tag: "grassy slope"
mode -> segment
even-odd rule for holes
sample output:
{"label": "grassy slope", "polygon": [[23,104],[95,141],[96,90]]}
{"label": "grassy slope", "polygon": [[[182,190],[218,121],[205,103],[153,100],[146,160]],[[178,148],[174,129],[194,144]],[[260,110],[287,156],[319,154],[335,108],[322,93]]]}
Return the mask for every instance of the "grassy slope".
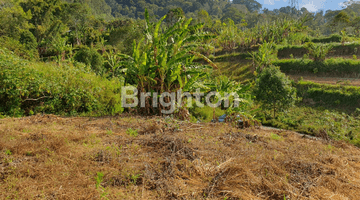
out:
{"label": "grassy slope", "polygon": [[[324,92],[320,93],[317,91],[310,91],[313,93],[305,93],[308,92],[300,88],[301,84],[296,84],[300,93],[299,96],[303,98],[303,101],[299,103],[296,107],[292,108],[286,113],[279,113],[277,119],[273,119],[263,111],[257,113],[257,118],[261,120],[264,124],[284,129],[287,129],[297,131],[308,134],[320,136],[325,134],[333,139],[343,140],[348,141],[360,147],[360,142],[359,117],[351,116],[347,115],[353,113],[357,107],[358,103],[356,99],[357,91],[355,91],[350,94],[341,88],[351,86],[335,86],[327,85],[326,87],[340,88],[341,89],[321,90],[321,88],[326,88],[321,85],[316,88]],[[232,76],[236,80],[245,82],[254,77],[252,68],[249,60],[242,54],[230,54],[217,57],[215,61],[224,75]],[[327,115],[322,114],[326,111]],[[350,80],[347,84],[351,84]],[[344,115],[342,112],[348,113]],[[356,89],[358,87],[352,87]]]}
{"label": "grassy slope", "polygon": [[[236,130],[225,124],[193,124],[156,118],[149,119],[122,116],[115,118],[62,118],[54,116],[34,116],[20,119],[4,119],[0,121],[0,198],[19,199],[49,198],[62,199],[98,199],[101,195],[109,199],[204,199],[285,199],[302,199],[306,198],[319,199],[357,199],[360,194],[360,168],[360,150],[342,142],[328,142],[304,138],[292,132],[266,131],[256,129]],[[139,136],[133,138],[125,133],[129,128],[138,129]],[[103,172],[103,177],[96,175]]]}
{"label": "grassy slope", "polygon": [[234,80],[243,82],[251,79],[255,76],[253,74],[254,70],[251,64],[251,60],[248,59],[250,55],[243,53],[234,53],[230,54],[227,54],[219,56],[212,60],[218,66],[219,70],[215,71],[215,75],[225,75],[230,77]]}

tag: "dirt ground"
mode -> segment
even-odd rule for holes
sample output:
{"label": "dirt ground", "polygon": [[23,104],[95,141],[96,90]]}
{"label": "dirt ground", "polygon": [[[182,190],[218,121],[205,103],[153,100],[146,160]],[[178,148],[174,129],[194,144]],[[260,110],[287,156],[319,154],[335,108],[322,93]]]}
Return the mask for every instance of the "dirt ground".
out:
{"label": "dirt ground", "polygon": [[347,78],[329,77],[322,77],[307,75],[287,75],[294,80],[299,80],[302,76],[304,81],[311,81],[316,83],[327,84],[331,84],[335,85],[336,84],[349,85],[356,86],[360,86],[360,79],[354,78]]}
{"label": "dirt ground", "polygon": [[303,137],[293,132],[275,130],[247,129],[236,129],[226,124],[195,124],[157,117],[150,118],[126,116],[97,118],[66,118],[50,115],[40,115],[17,119],[10,118],[0,120],[0,199],[228,199],[335,199],[360,199],[360,150],[348,143]]}

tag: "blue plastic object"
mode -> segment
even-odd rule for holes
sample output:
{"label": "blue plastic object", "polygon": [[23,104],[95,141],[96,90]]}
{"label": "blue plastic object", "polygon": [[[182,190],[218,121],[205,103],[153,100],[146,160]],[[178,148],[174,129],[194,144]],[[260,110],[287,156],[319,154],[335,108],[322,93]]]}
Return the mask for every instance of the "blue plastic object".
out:
{"label": "blue plastic object", "polygon": [[224,122],[226,117],[226,114],[223,115],[219,117],[219,122]]}

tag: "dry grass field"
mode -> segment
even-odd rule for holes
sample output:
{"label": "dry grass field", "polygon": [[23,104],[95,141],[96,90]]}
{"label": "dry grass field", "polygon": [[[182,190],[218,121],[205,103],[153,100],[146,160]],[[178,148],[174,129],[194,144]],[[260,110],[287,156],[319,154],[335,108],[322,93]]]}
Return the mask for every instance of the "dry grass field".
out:
{"label": "dry grass field", "polygon": [[66,118],[50,115],[17,118],[0,119],[0,199],[228,199],[340,199],[360,199],[360,150],[354,146],[341,142],[303,137],[293,132],[275,130],[249,129],[236,129],[226,124],[195,124],[173,120],[169,118],[151,118],[127,116],[96,118]]}

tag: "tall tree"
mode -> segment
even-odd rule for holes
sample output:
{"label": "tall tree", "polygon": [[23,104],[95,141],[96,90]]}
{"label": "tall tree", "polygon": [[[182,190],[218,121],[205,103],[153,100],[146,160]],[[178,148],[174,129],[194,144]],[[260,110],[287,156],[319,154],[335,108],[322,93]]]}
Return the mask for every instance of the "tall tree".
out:
{"label": "tall tree", "polygon": [[16,39],[19,39],[21,33],[28,30],[30,28],[32,28],[32,25],[27,22],[32,18],[31,12],[25,12],[23,9],[16,1],[11,0],[5,3],[4,1],[2,5],[4,6],[0,8],[0,36],[7,36],[12,37]]}
{"label": "tall tree", "polygon": [[241,4],[245,5],[250,12],[259,11],[261,10],[262,6],[260,3],[254,0],[233,0],[233,4]]}
{"label": "tall tree", "polygon": [[63,4],[62,0],[30,0],[19,3],[25,12],[31,11],[32,17],[29,22],[35,26],[31,30],[32,32],[37,39],[37,42],[40,43],[44,39],[50,39],[55,36],[64,28],[61,22],[62,8],[62,4]]}

